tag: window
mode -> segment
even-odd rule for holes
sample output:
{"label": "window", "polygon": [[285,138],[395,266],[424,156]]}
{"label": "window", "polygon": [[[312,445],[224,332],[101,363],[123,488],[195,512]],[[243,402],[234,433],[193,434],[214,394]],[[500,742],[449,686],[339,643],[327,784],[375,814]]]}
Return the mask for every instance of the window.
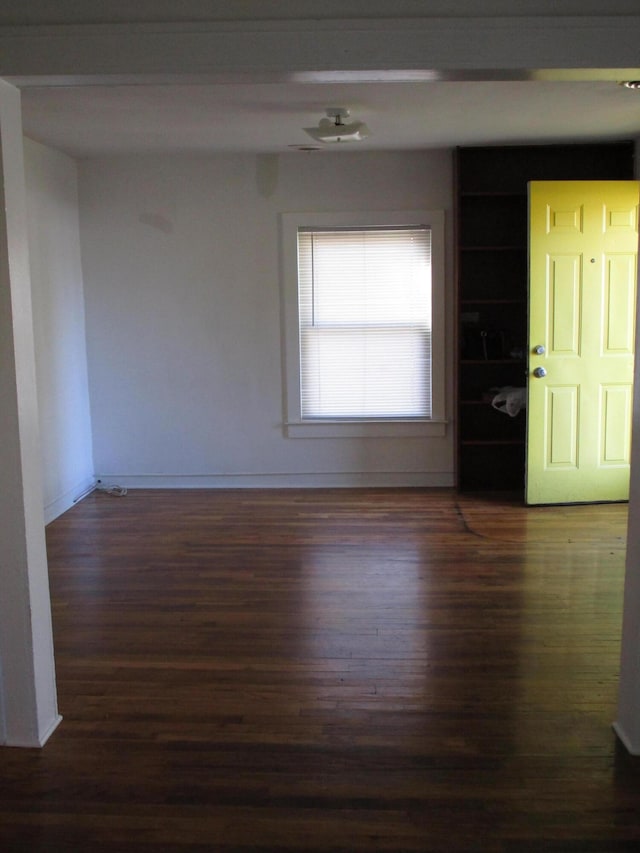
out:
{"label": "window", "polygon": [[287,364],[287,433],[291,436],[316,436],[443,434],[442,236],[443,218],[441,211],[384,214],[283,214]]}
{"label": "window", "polygon": [[298,274],[301,410],[301,418],[429,418],[431,414],[431,263],[431,231],[427,226],[413,227],[324,230],[304,228],[298,230]]}

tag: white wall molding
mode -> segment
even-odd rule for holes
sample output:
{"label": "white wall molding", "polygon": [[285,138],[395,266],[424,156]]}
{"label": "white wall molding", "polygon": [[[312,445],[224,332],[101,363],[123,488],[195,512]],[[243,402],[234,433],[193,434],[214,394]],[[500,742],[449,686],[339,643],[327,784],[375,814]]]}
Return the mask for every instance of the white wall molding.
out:
{"label": "white wall molding", "polygon": [[[640,537],[638,533],[638,519],[640,515],[640,401],[640,359],[636,355],[634,380],[635,386],[633,414],[630,492],[628,514],[628,526],[621,648],[617,714],[613,729],[631,755],[640,755]],[[636,353],[640,352],[640,323],[636,323]]]}
{"label": "white wall molding", "polygon": [[616,735],[630,755],[635,756],[640,756],[640,742],[636,742],[628,736],[624,728],[620,723],[617,722],[613,724],[613,729]]}
{"label": "white wall molding", "polygon": [[80,499],[88,494],[95,486],[95,478],[91,477],[85,479],[52,500],[45,504],[44,513],[44,517],[45,525],[49,524],[77,503]]}
{"label": "white wall molding", "polygon": [[19,91],[0,80],[0,400],[0,469],[2,476],[0,495],[0,516],[3,525],[0,540],[0,682],[2,723],[0,730],[5,745],[33,747],[41,746],[60,722],[57,706],[50,603],[44,530],[42,483],[28,248],[26,238],[26,193],[24,175],[22,130]]}
{"label": "white wall molding", "polygon": [[244,21],[163,24],[135,23],[0,27],[0,75],[26,86],[29,77],[39,77],[38,85],[74,82],[78,84],[117,75],[119,82],[138,75],[211,75],[225,80],[246,79],[247,75],[264,80],[264,73],[284,75],[283,80],[298,72],[329,72],[335,80],[341,72],[393,70],[396,75],[404,70],[488,74],[498,71],[517,76],[540,69],[590,69],[592,75],[599,69],[638,71],[637,43],[640,36],[640,15],[590,16],[411,18]]}
{"label": "white wall molding", "polygon": [[97,474],[104,486],[118,485],[130,489],[176,489],[181,488],[196,489],[261,488],[327,488],[394,487],[444,488],[455,485],[452,472],[357,472],[297,473],[239,473],[186,475],[133,475]]}
{"label": "white wall molding", "polygon": [[[54,0],[28,0],[3,0],[0,19],[5,24],[32,24],[45,20],[50,24],[95,23],[106,20],[114,22],[205,22],[260,19],[265,20],[417,17],[462,17],[468,15],[494,17],[498,15],[516,16],[602,15],[603,5],[602,0],[498,0],[427,0],[321,0],[298,0],[294,3],[284,3],[280,0],[244,0],[240,3],[231,3],[227,0],[183,0],[179,3],[150,0],[109,0],[108,5],[102,0]],[[637,0],[607,0],[606,7],[607,15],[637,14]]]}

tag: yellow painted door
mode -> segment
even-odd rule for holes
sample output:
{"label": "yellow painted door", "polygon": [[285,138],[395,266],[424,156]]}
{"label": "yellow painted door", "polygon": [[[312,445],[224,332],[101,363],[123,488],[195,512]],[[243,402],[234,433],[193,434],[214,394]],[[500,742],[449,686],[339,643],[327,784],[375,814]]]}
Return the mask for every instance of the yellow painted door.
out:
{"label": "yellow painted door", "polygon": [[532,182],[529,188],[530,233],[529,262],[529,354],[528,377],[526,498],[528,504],[546,504],[628,500],[637,265],[639,183],[634,181]]}

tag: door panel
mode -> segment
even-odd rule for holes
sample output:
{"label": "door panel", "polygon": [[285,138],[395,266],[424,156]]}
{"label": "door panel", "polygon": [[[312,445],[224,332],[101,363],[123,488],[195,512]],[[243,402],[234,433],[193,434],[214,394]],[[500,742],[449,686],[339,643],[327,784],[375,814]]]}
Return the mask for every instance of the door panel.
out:
{"label": "door panel", "polygon": [[[639,182],[531,182],[530,189],[530,294],[526,499],[529,504],[626,500],[628,495],[638,236]],[[544,353],[535,353],[535,347],[544,347]],[[545,372],[536,377],[536,368]]]}
{"label": "door panel", "polygon": [[600,408],[601,418],[600,464],[604,466],[609,465],[628,465],[630,461],[630,433],[632,401],[632,385],[611,385],[601,387],[602,397]]}
{"label": "door panel", "polygon": [[560,468],[575,468],[577,464],[579,392],[579,388],[568,386],[554,387],[547,384],[546,391],[546,405],[545,418],[547,425],[547,442],[545,456],[547,469]]}
{"label": "door panel", "polygon": [[554,355],[579,355],[581,308],[581,259],[578,255],[557,256],[549,256],[549,268],[547,274],[549,302],[547,306],[547,320],[549,329],[550,353]]}
{"label": "door panel", "polygon": [[614,255],[608,253],[605,257],[605,287],[603,328],[604,332],[603,351],[608,354],[632,354],[634,345],[634,326],[635,282],[636,256],[631,253]]}

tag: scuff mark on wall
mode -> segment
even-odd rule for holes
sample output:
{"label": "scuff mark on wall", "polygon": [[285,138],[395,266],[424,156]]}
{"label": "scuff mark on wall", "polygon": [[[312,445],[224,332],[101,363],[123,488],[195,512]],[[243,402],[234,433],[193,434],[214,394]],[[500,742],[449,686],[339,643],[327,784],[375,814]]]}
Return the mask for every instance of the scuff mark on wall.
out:
{"label": "scuff mark on wall", "polygon": [[278,186],[279,170],[279,156],[276,154],[261,154],[256,156],[256,186],[259,194],[264,198],[269,198],[274,194]]}
{"label": "scuff mark on wall", "polygon": [[142,223],[160,231],[166,234],[172,233],[174,229],[173,222],[163,215],[158,213],[143,212],[139,216],[139,221]]}

